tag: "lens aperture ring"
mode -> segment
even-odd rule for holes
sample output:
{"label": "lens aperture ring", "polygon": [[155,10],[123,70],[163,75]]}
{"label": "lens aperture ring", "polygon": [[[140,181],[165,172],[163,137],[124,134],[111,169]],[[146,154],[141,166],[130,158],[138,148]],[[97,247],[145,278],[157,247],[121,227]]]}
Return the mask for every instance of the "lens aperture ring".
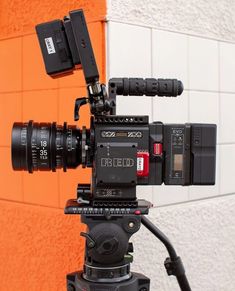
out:
{"label": "lens aperture ring", "polygon": [[62,136],[63,140],[63,152],[62,156],[63,170],[65,173],[67,170],[67,124],[65,121],[63,127],[63,132]]}
{"label": "lens aperture ring", "polygon": [[50,144],[51,159],[50,160],[51,165],[50,165],[53,172],[57,171],[56,170],[56,146],[52,146],[55,145],[56,145],[56,132],[57,134],[56,122],[53,122],[51,126]]}
{"label": "lens aperture ring", "polygon": [[33,130],[33,122],[34,121],[30,120],[27,127],[27,135],[26,152],[27,169],[29,173],[33,173],[33,169],[32,156],[32,146],[31,142]]}

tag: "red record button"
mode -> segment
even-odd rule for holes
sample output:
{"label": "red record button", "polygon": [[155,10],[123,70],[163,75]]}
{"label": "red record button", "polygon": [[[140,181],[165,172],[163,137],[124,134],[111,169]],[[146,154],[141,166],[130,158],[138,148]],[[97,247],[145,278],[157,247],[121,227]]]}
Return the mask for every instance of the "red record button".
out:
{"label": "red record button", "polygon": [[139,210],[137,210],[133,213],[136,215],[140,215],[141,213],[141,211]]}
{"label": "red record button", "polygon": [[162,144],[160,143],[154,143],[154,147],[153,152],[154,155],[162,155],[163,150],[162,149]]}

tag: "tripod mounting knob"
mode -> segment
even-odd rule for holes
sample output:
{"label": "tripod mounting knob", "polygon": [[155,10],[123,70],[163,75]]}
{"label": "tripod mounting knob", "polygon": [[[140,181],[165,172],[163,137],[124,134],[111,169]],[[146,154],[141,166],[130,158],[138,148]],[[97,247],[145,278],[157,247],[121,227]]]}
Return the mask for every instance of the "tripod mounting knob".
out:
{"label": "tripod mounting knob", "polygon": [[88,204],[90,203],[91,195],[92,195],[91,192],[91,185],[89,184],[78,184],[77,189],[77,202],[81,204]]}
{"label": "tripod mounting knob", "polygon": [[94,248],[95,246],[95,242],[89,235],[89,234],[82,232],[80,234],[81,236],[86,238],[86,243],[88,248]]}
{"label": "tripod mounting knob", "polygon": [[113,237],[112,238],[108,238],[102,242],[98,248],[97,247],[97,252],[101,255],[106,255],[111,254],[116,250],[118,246],[118,242],[117,238]]}

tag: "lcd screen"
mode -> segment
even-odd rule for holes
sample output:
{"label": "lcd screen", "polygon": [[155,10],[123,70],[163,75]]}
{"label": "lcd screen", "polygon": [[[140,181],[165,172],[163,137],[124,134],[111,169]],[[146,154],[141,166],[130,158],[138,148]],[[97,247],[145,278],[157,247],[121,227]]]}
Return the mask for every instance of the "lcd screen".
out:
{"label": "lcd screen", "polygon": [[183,169],[183,155],[181,154],[175,154],[174,157],[174,171],[182,171]]}

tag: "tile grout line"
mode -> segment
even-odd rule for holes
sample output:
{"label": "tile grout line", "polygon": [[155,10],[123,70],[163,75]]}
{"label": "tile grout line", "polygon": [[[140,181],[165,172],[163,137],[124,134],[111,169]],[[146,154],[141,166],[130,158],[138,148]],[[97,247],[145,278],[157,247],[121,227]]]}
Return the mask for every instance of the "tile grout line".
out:
{"label": "tile grout line", "polygon": [[[86,88],[85,84],[84,86],[74,86],[68,87],[70,86],[62,87],[49,88],[41,89],[27,89],[23,91],[24,92],[31,92],[48,91],[54,91],[60,89],[82,89]],[[213,93],[217,93],[228,94],[235,95],[235,91],[219,91],[213,90],[201,89],[197,89],[193,88],[193,89],[184,88],[184,91],[191,92],[196,92]],[[0,91],[0,95],[4,95],[16,93],[21,93],[23,92],[19,90],[15,90],[17,91]]]}
{"label": "tile grout line", "polygon": [[[217,145],[218,149],[217,150],[217,155],[218,155],[219,152],[219,160],[218,157],[217,158],[216,163],[218,163],[219,167],[218,172],[219,170],[218,176],[219,174],[218,182],[219,196],[222,192],[220,191],[222,190],[221,183],[221,156],[220,152],[221,150],[221,146],[219,145]],[[221,92],[221,67],[220,61],[221,51],[220,43],[219,41],[217,42],[218,48],[218,88],[219,92],[220,92]],[[221,101],[221,94],[222,93],[219,93],[219,105],[218,103],[219,111],[219,126],[217,127],[217,131],[219,127],[219,134],[221,134],[221,113],[222,115],[221,106],[222,102]],[[217,142],[218,140],[218,135],[217,137]],[[220,140],[220,137],[219,138]]]}
{"label": "tile grout line", "polygon": [[[191,36],[187,35],[187,78],[188,76],[187,81],[187,86],[189,89],[190,85],[190,66],[189,55],[190,51],[189,53],[190,41],[190,37]],[[190,122],[190,90],[186,90],[186,91],[188,94],[188,122]],[[187,189],[188,202],[189,200],[190,202],[190,189]]]}
{"label": "tile grout line", "polygon": [[104,21],[102,22],[101,23],[101,28],[102,34],[101,32],[102,38],[102,43],[101,41],[102,51],[102,66],[101,64],[102,72],[102,83],[103,81],[106,85],[107,73],[107,62],[106,58],[107,50],[107,39],[106,41],[107,35],[107,31],[106,33],[107,27],[107,23],[108,22]]}
{"label": "tile grout line", "polygon": [[[151,60],[151,77],[154,78],[153,73],[154,69],[153,68],[154,64],[153,55],[153,30],[151,27],[150,36],[150,40],[151,44],[150,42],[151,47],[150,45],[151,50],[150,54]],[[154,97],[151,97],[151,122],[154,122]],[[151,201],[154,205],[153,189],[153,187],[151,187]]]}
{"label": "tile grout line", "polygon": [[178,206],[183,204],[196,203],[204,202],[208,200],[210,200],[222,198],[229,196],[235,196],[235,192],[231,192],[229,193],[221,194],[212,196],[208,196],[203,198],[188,200],[189,201],[183,200],[180,202],[165,204],[164,204],[150,208],[150,210],[151,212],[151,209],[162,208],[164,208],[174,206]]}
{"label": "tile grout line", "polygon": [[[23,109],[24,104],[23,91],[24,82],[23,77],[24,65],[24,56],[23,51],[24,47],[23,36],[21,38],[21,62],[22,60],[21,67],[21,122],[23,122],[23,117],[24,107]],[[23,203],[25,203],[24,186],[24,173],[22,170],[21,175],[21,183],[22,199]]]}
{"label": "tile grout line", "polygon": [[[153,29],[151,29],[150,49],[151,49],[150,53],[151,59],[151,77],[154,78],[153,74],[154,70],[154,66],[153,53],[154,49],[153,51]],[[153,123],[154,119],[154,98],[156,97],[151,97],[151,120]]]}
{"label": "tile grout line", "polygon": [[106,46],[105,44],[106,50],[106,58],[105,56],[106,62],[106,83],[107,83],[110,77],[110,62],[109,58],[110,54],[110,48],[109,43],[110,35],[110,31],[109,22],[106,22],[105,30],[106,34]]}
{"label": "tile grout line", "polygon": [[20,201],[9,199],[0,198],[0,202],[13,203],[14,203],[26,206],[30,206],[42,208],[57,210],[62,210],[63,212],[63,208],[59,207],[50,206],[41,204],[37,204],[28,202]]}
{"label": "tile grout line", "polygon": [[[32,92],[49,91],[54,91],[60,89],[82,89],[87,87],[85,85],[81,85],[79,86],[65,86],[57,87],[59,86],[52,88],[48,88],[40,89],[42,88],[34,89],[27,89],[23,90],[24,93],[25,92]],[[14,91],[3,91],[1,92],[0,90],[0,94],[2,95],[16,93],[21,93],[22,91],[18,90]]]}
{"label": "tile grout line", "polygon": [[235,141],[231,142],[221,142],[216,144],[221,146],[223,145],[224,146],[232,145],[235,145]]}
{"label": "tile grout line", "polygon": [[[31,30],[31,31],[26,32],[24,33],[25,32],[15,33],[16,34],[12,33],[10,36],[6,37],[2,37],[0,38],[0,42],[3,41],[5,41],[13,39],[20,38],[25,36],[29,36],[36,35],[36,32]],[[94,18],[93,20],[89,20],[87,21],[88,25],[90,24],[99,23],[103,21],[107,21],[104,19],[105,18],[101,16],[101,17]]]}

